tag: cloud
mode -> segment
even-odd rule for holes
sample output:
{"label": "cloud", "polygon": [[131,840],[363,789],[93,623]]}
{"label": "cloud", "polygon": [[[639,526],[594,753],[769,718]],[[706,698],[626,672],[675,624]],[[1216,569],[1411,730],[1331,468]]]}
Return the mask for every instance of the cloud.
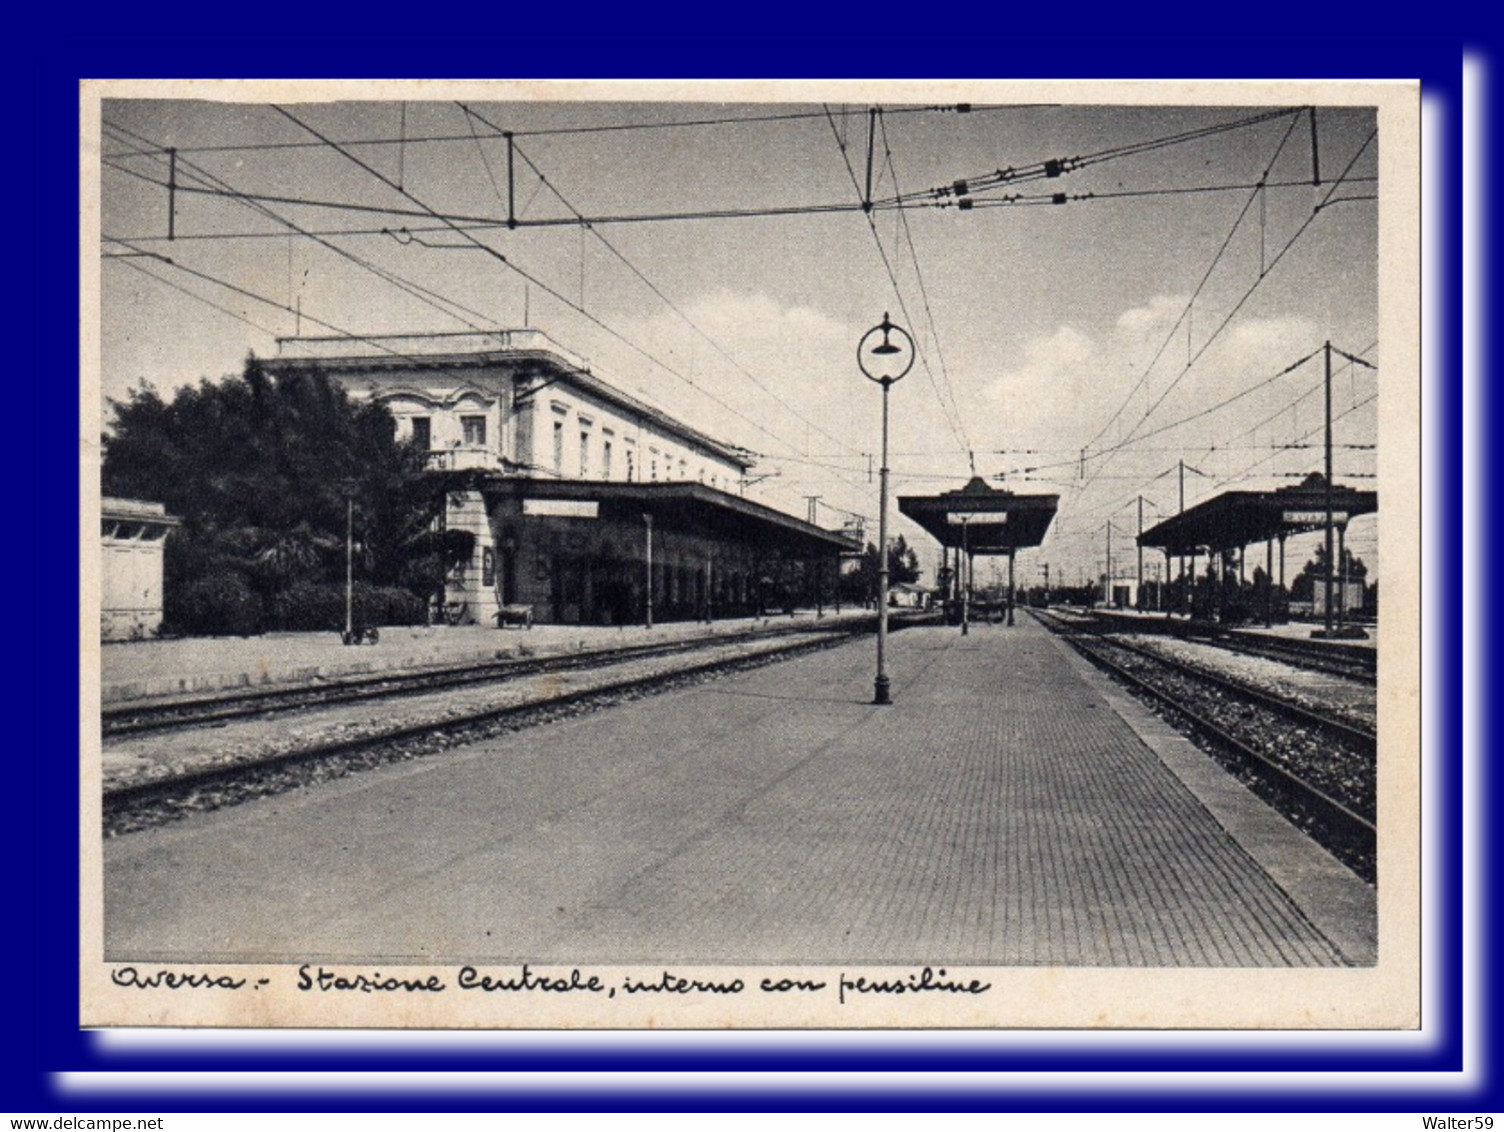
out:
{"label": "cloud", "polygon": [[1053,333],[1026,341],[1021,363],[998,377],[984,390],[987,401],[1003,410],[998,422],[1004,443],[1011,445],[1041,443],[1050,434],[1079,433],[1083,399],[1090,399],[1101,366],[1102,350],[1087,333],[1068,325],[1060,325]]}
{"label": "cloud", "polygon": [[1171,327],[1184,311],[1189,296],[1181,295],[1157,295],[1150,299],[1147,304],[1124,311],[1117,318],[1116,327],[1126,337],[1133,339],[1147,337],[1152,331],[1162,335]]}

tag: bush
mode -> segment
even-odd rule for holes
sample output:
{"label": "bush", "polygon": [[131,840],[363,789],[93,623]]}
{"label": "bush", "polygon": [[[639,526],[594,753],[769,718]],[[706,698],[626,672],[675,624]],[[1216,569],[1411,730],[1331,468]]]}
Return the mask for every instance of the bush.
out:
{"label": "bush", "polygon": [[164,620],[172,632],[200,636],[225,635],[249,636],[263,632],[266,627],[266,613],[262,600],[238,574],[220,572],[211,574],[182,586],[173,601],[170,589]]}
{"label": "bush", "polygon": [[[277,595],[273,603],[273,622],[278,629],[301,631],[338,631],[344,628],[346,595],[343,584],[299,582]],[[352,619],[357,626],[421,625],[427,622],[427,606],[422,598],[405,589],[394,587],[378,587],[359,581],[352,587]]]}

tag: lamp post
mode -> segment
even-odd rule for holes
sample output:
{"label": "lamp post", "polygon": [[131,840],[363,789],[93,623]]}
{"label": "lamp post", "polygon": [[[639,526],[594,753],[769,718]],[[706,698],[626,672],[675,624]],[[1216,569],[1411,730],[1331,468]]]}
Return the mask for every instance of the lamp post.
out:
{"label": "lamp post", "polygon": [[[882,410],[879,527],[879,567],[877,671],[874,683],[874,704],[882,705],[891,704],[890,683],[886,668],[886,645],[888,626],[888,595],[889,579],[887,533],[888,491],[888,393],[891,386],[907,374],[915,359],[915,344],[907,331],[892,323],[886,311],[882,322],[865,333],[858,343],[857,357],[859,368],[865,377],[882,387]],[[895,332],[903,339],[903,345],[894,344],[892,337]],[[868,346],[877,335],[881,335],[881,342]]]}

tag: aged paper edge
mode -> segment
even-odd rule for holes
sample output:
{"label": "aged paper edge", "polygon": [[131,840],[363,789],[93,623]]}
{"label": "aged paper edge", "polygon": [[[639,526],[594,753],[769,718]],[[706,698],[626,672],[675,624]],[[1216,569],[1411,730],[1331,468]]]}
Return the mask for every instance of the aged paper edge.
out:
{"label": "aged paper edge", "polygon": [[[81,83],[80,508],[81,587],[80,1022],[85,1027],[148,1026],[451,1029],[497,1028],[1268,1029],[1326,1030],[1413,1029],[1421,1024],[1420,619],[1385,618],[1380,627],[1379,960],[1374,967],[1330,970],[948,967],[947,980],[988,982],[992,989],[981,997],[929,996],[838,1002],[838,978],[907,979],[920,968],[680,968],[673,974],[718,984],[742,979],[748,994],[603,999],[603,995],[490,994],[456,989],[457,966],[379,969],[384,978],[439,979],[448,988],[441,994],[319,994],[302,991],[296,965],[168,965],[174,971],[243,983],[243,989],[123,989],[111,978],[124,964],[103,962],[102,842],[100,813],[99,444],[102,425],[99,306],[100,118],[104,98],[308,101],[406,99],[931,102],[1049,101],[1087,105],[1376,105],[1379,125],[1379,350],[1389,376],[1380,383],[1378,490],[1385,501],[1378,554],[1387,610],[1420,609],[1420,90],[1416,83],[1385,82],[783,81],[149,81],[120,80]],[[762,979],[826,981],[826,992],[795,996],[757,992]],[[659,969],[590,967],[605,987],[619,985],[624,976],[656,981]],[[371,973],[377,966],[337,965],[343,974]],[[570,971],[549,965],[536,972],[568,980]],[[510,979],[519,971],[499,966],[484,973]]]}

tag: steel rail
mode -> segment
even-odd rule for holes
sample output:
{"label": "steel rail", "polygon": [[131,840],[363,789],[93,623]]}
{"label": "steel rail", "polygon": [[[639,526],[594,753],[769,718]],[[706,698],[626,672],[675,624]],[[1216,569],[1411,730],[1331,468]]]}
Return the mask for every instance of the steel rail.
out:
{"label": "steel rail", "polygon": [[1372,649],[1347,645],[1297,640],[1193,622],[1171,621],[1149,617],[1126,619],[1098,613],[1092,615],[1100,624],[1112,625],[1118,630],[1170,636],[1207,643],[1228,650],[1287,662],[1293,666],[1368,683],[1376,683],[1376,652]]}
{"label": "steel rail", "polygon": [[418,723],[395,726],[376,733],[318,743],[295,750],[276,752],[239,762],[108,787],[102,792],[105,818],[132,807],[332,757],[353,756],[419,739],[459,735],[469,730],[533,714],[546,713],[594,699],[605,699],[629,692],[649,693],[687,678],[757,666],[807,652],[837,646],[862,629],[838,633],[832,632],[749,655],[717,658],[645,676],[640,674],[565,693],[514,704],[491,707]]}
{"label": "steel rail", "polygon": [[811,627],[804,625],[759,632],[751,630],[684,641],[617,647],[541,657],[503,658],[429,667],[419,671],[364,673],[307,683],[272,686],[215,694],[123,703],[107,707],[101,712],[103,737],[109,738],[219,724],[238,719],[417,694],[486,683],[500,683],[549,672],[575,671],[624,661],[691,652],[730,643],[814,630],[835,633],[863,631],[868,627],[864,620]]}

